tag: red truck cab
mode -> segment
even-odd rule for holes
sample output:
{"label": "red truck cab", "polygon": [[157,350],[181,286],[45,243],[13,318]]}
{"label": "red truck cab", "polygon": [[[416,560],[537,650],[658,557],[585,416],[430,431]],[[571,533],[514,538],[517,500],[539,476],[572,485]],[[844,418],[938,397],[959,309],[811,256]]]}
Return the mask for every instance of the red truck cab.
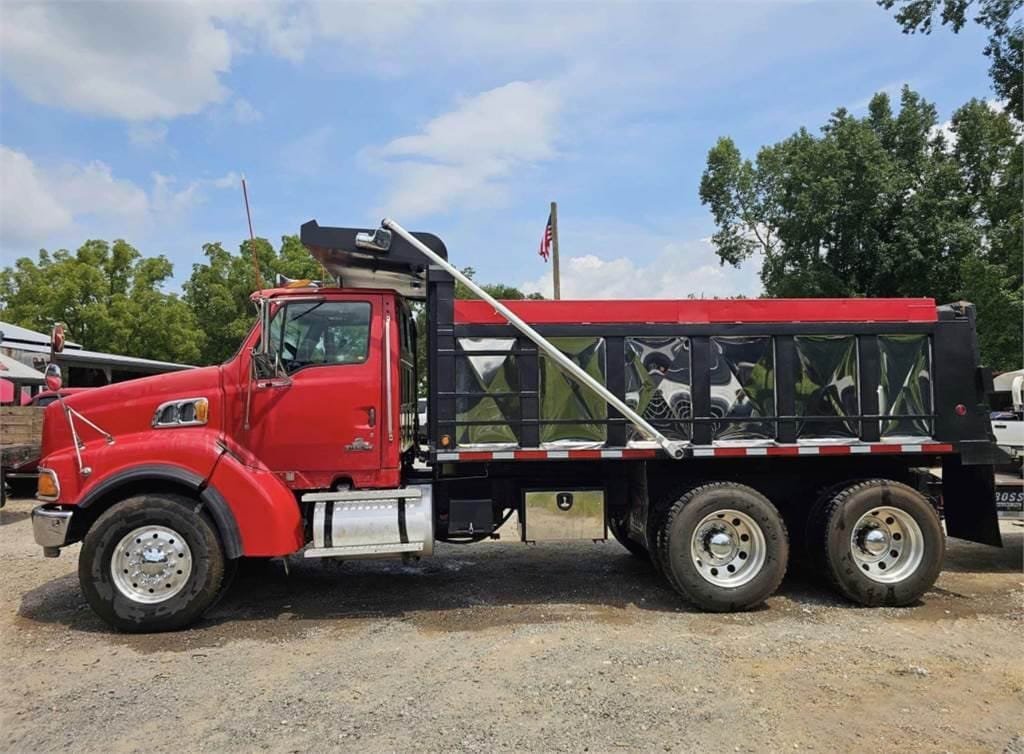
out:
{"label": "red truck cab", "polygon": [[[415,333],[409,306],[392,291],[305,287],[264,290],[253,297],[267,314],[254,326],[235,356],[220,366],[159,375],[69,396],[48,408],[43,437],[44,473],[57,492],[43,497],[50,503],[88,509],[115,488],[124,475],[138,487],[176,479],[202,490],[223,481],[219,496],[253,495],[251,479],[260,479],[258,498],[291,497],[294,491],[351,487],[365,489],[398,487],[402,466],[411,463],[415,436]],[[301,547],[301,531],[294,526],[285,531],[241,538],[242,549],[248,555],[284,555]],[[60,416],[66,410],[89,421],[78,421],[79,448],[71,441],[71,425]],[[248,529],[251,507],[234,510],[241,534]],[[263,344],[260,326],[269,322],[270,337]],[[266,530],[261,519],[253,527]]]}

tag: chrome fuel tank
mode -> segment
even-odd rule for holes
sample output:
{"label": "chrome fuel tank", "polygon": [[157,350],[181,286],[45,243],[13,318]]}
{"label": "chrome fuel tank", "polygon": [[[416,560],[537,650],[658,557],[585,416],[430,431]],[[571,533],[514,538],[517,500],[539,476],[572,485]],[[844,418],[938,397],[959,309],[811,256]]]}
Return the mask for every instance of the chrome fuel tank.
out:
{"label": "chrome fuel tank", "polygon": [[313,542],[304,552],[305,557],[367,558],[413,556],[419,557],[432,555],[434,535],[433,524],[432,487],[428,485],[414,485],[402,489],[351,491],[305,494],[302,502],[313,503],[312,528]]}

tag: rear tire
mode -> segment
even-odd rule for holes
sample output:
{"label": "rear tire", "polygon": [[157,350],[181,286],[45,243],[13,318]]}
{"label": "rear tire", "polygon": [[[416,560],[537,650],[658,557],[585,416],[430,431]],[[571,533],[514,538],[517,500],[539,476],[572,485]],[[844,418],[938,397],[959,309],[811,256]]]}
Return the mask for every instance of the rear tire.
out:
{"label": "rear tire", "polygon": [[116,504],[102,514],[88,531],[79,557],[78,572],[81,589],[93,610],[113,628],[127,632],[159,632],[180,629],[197,620],[217,599],[225,582],[226,567],[224,554],[215,526],[204,512],[194,513],[195,501],[175,495],[147,494],[130,498]]}
{"label": "rear tire", "polygon": [[608,521],[608,528],[617,542],[621,545],[632,555],[637,558],[645,560],[650,560],[650,555],[645,547],[628,536],[628,524],[626,520],[610,517]]}
{"label": "rear tire", "polygon": [[696,487],[683,494],[669,509],[657,539],[660,569],[675,589],[691,602],[702,609],[716,612],[741,611],[758,606],[778,588],[786,572],[789,550],[787,530],[780,514],[770,501],[754,489],[737,483],[715,482]]}
{"label": "rear tire", "polygon": [[850,600],[868,606],[905,606],[917,602],[934,584],[941,570],[944,557],[945,539],[937,511],[924,495],[905,484],[885,479],[872,479],[853,484],[836,493],[824,507],[817,519],[815,558],[818,567],[837,591]]}

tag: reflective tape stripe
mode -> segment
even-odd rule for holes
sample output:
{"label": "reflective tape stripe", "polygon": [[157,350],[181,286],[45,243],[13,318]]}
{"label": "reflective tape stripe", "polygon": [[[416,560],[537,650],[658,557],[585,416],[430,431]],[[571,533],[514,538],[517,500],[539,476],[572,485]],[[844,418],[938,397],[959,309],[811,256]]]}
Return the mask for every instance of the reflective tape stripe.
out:
{"label": "reflective tape stripe", "polygon": [[624,459],[653,458],[658,457],[659,451],[655,449],[625,449],[622,456]]}
{"label": "reflective tape stripe", "polygon": [[487,461],[492,460],[492,452],[482,451],[468,451],[459,453],[459,460],[466,461]]}
{"label": "reflective tape stripe", "polygon": [[[860,443],[847,445],[820,445],[732,446],[727,447],[699,446],[690,447],[690,457],[699,458],[714,457],[718,458],[827,455],[927,453],[951,453],[955,451],[954,445],[946,443]],[[650,448],[624,448],[620,449],[589,449],[567,450],[526,449],[510,451],[473,451],[439,452],[435,455],[437,461],[459,461],[564,460],[635,459],[649,459],[664,457],[659,450]]]}

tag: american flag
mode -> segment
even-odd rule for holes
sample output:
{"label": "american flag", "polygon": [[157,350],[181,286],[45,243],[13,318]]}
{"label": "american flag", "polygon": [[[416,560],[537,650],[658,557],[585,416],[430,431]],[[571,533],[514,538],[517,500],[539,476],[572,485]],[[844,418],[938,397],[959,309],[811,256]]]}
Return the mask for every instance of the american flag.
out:
{"label": "american flag", "polygon": [[547,222],[540,245],[539,254],[545,261],[549,261],[552,239],[552,221],[550,213]]}

